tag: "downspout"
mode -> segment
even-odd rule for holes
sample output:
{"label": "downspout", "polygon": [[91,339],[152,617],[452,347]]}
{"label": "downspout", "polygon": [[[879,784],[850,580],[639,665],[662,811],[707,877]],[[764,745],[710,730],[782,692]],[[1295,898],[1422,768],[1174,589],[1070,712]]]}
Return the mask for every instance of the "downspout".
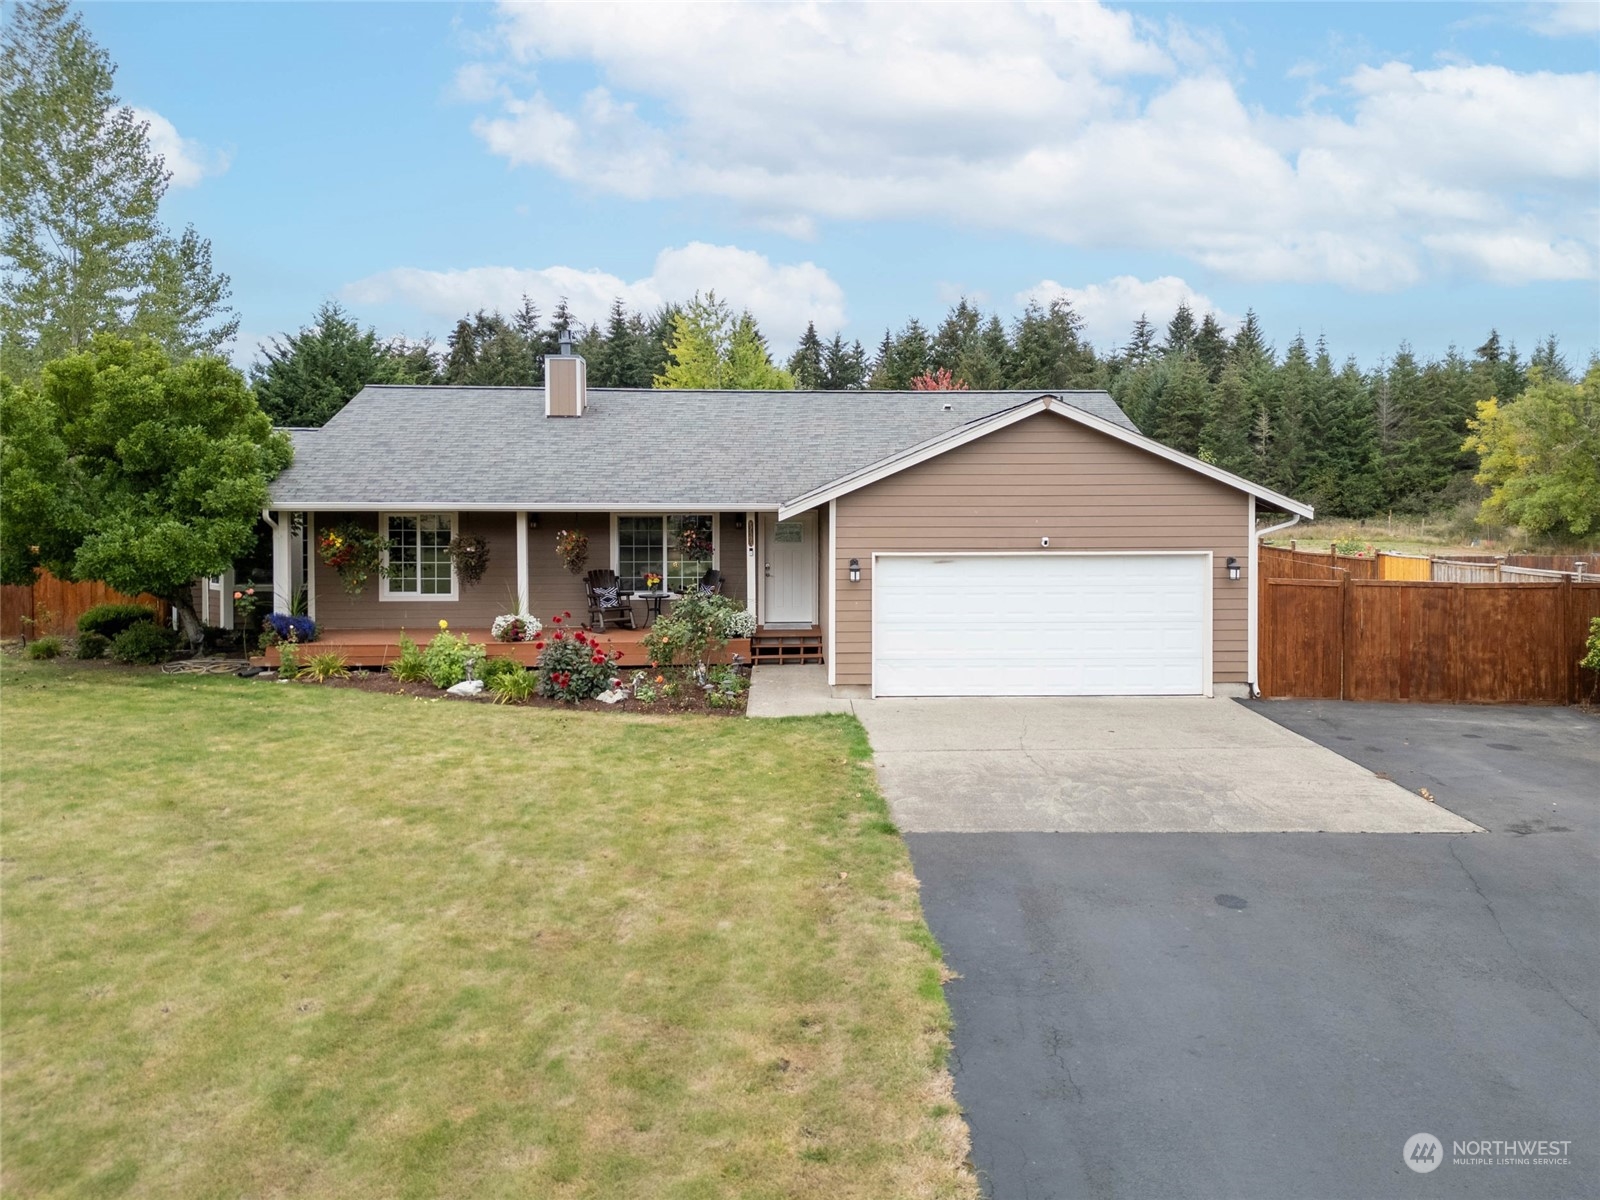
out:
{"label": "downspout", "polygon": [[[1251,570],[1250,587],[1259,593],[1259,549],[1263,538],[1297,525],[1301,519],[1300,514],[1293,514],[1288,521],[1263,529],[1255,530],[1250,548]],[[1248,681],[1251,698],[1257,699],[1261,698],[1257,679],[1253,678]],[[1258,627],[1251,630],[1252,642],[1257,637],[1259,632]],[[1257,674],[1258,670],[1253,670],[1251,674]]]}

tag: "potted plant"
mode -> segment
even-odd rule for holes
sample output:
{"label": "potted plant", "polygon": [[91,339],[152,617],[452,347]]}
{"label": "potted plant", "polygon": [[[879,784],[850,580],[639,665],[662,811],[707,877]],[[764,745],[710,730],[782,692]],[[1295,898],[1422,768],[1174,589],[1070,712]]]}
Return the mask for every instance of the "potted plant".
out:
{"label": "potted plant", "polygon": [[588,553],[588,536],[581,531],[569,530],[562,530],[557,533],[556,544],[557,552],[569,572],[576,575],[582,572],[587,561]]}
{"label": "potted plant", "polygon": [[386,574],[382,558],[387,545],[376,531],[349,521],[326,529],[317,541],[318,557],[338,573],[345,590],[351,594],[359,594],[372,576]]}
{"label": "potted plant", "polygon": [[458,578],[464,585],[471,586],[482,580],[489,563],[489,545],[486,539],[479,535],[461,535],[452,539],[447,548]]}
{"label": "potted plant", "polygon": [[542,624],[539,619],[525,613],[510,613],[495,617],[491,627],[491,632],[495,640],[502,642],[530,642],[542,630]]}

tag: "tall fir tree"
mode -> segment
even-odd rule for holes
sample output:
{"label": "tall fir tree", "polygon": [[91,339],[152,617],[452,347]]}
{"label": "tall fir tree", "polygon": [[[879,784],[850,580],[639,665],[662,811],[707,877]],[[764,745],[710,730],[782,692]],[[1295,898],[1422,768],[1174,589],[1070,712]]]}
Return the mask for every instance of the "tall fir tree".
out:
{"label": "tall fir tree", "polygon": [[817,390],[822,388],[825,375],[825,349],[813,321],[808,321],[807,327],[788,363],[787,369],[794,380],[795,387],[800,390]]}
{"label": "tall fir tree", "polygon": [[1192,310],[1186,301],[1180,303],[1168,325],[1162,351],[1168,355],[1183,354],[1193,349],[1197,332],[1197,327]]}
{"label": "tall fir tree", "polygon": [[1223,369],[1229,357],[1230,342],[1216,315],[1208,312],[1202,320],[1193,342],[1193,351],[1207,373],[1209,381],[1214,385],[1220,380]]}

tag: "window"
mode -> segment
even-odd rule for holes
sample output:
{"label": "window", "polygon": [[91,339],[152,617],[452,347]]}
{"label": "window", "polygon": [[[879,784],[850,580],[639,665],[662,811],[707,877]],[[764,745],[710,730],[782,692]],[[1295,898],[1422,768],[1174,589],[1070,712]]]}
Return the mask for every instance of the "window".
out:
{"label": "window", "polygon": [[456,600],[455,577],[448,547],[454,535],[455,519],[453,514],[385,514],[380,518],[388,543],[386,558],[388,573],[381,583],[380,599],[407,599],[430,598],[441,600]]}
{"label": "window", "polygon": [[697,586],[704,573],[714,565],[715,518],[711,515],[617,516],[617,571],[622,587],[644,590],[646,572],[662,575],[667,589],[676,593]]}

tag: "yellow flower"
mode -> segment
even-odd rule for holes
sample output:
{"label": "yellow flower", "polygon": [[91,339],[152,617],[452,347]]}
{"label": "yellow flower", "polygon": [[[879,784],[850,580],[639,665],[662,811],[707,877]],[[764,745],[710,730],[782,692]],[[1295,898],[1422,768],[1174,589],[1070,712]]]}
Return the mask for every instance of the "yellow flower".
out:
{"label": "yellow flower", "polygon": [[442,631],[448,629],[448,621],[444,619],[440,619],[438,623],[439,629]]}

